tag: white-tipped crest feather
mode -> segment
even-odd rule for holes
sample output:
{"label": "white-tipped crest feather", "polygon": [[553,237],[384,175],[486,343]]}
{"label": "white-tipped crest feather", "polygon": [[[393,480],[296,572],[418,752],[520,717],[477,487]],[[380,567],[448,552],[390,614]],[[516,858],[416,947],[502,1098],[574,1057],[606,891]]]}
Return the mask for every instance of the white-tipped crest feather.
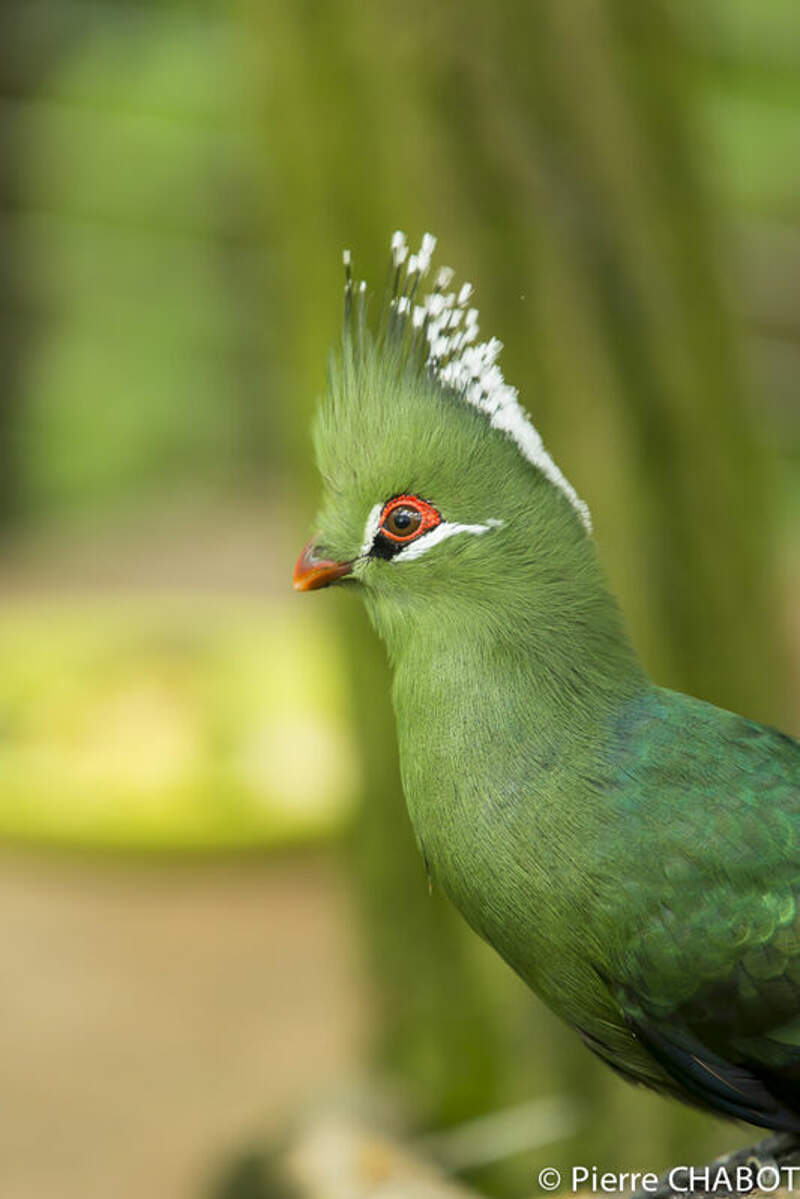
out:
{"label": "white-tipped crest feather", "polygon": [[[467,306],[472,296],[472,284],[464,283],[457,292],[446,291],[455,276],[450,267],[441,267],[436,274],[436,288],[416,305],[413,300],[417,284],[428,272],[437,239],[429,233],[424,234],[419,251],[409,256],[405,234],[398,230],[391,238],[392,262],[396,272],[394,293],[390,302],[397,317],[410,322],[412,330],[423,330],[426,346],[425,366],[438,381],[487,416],[491,425],[510,437],[526,459],[565,495],[590,533],[592,525],[589,509],[545,449],[542,439],[519,402],[517,389],[506,383],[497,362],[503,344],[496,337],[483,342],[476,341],[479,332],[478,309]],[[349,271],[349,253],[345,262]]]}

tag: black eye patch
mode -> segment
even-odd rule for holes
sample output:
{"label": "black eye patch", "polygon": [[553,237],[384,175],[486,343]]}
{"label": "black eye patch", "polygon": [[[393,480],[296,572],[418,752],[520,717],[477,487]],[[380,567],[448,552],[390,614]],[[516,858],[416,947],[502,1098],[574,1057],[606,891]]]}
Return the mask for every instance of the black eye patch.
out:
{"label": "black eye patch", "polygon": [[398,554],[404,548],[404,544],[388,537],[381,531],[379,530],[374,540],[368,555],[368,557],[378,559],[390,560]]}

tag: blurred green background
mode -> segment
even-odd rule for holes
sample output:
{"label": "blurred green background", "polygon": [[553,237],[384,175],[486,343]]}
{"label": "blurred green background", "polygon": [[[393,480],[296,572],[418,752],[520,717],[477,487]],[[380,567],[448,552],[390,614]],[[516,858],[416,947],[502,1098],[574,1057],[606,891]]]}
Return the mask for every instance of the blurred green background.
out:
{"label": "blurred green background", "polygon": [[[386,2],[9,0],[0,19],[0,935],[4,963],[0,1002],[0,1194],[18,1199],[266,1194],[245,1166],[302,1106],[325,1094],[382,1096],[389,1125],[424,1143],[477,1188],[502,1198],[535,1193],[535,1170],[545,1164],[654,1169],[711,1155],[752,1136],[627,1087],[592,1059],[428,887],[412,845],[397,779],[386,667],[352,595],[293,596],[288,575],[314,514],[315,484],[307,426],[341,317],[341,247],[353,246],[357,272],[380,282],[393,229],[438,233],[439,258],[476,283],[483,328],[505,341],[504,365],[558,461],[592,507],[602,554],[647,665],[659,680],[800,733],[800,38],[795,0],[496,0]],[[459,1141],[442,1131],[536,1098],[558,1100],[564,1119],[512,1118]]]}

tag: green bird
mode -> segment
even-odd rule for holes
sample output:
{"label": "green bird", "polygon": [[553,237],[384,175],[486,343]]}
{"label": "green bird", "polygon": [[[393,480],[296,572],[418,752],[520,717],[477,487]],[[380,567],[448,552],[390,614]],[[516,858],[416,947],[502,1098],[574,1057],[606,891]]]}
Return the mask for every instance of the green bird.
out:
{"label": "green bird", "polygon": [[313,432],[325,495],[315,536],[299,557],[293,582],[300,591],[340,582],[357,585],[391,661],[403,785],[416,838],[430,878],[444,890],[470,923],[593,1051],[624,1077],[709,1110],[775,1130],[800,1132],[800,743],[785,734],[652,683],[634,651],[597,559],[589,511],[550,456],[497,364],[499,341],[480,342],[470,285],[451,290],[452,272],[443,267],[425,295],[434,240],[429,234],[413,256],[402,234],[394,235],[390,293],[373,319],[365,286],[353,282],[346,253],[345,331]]}

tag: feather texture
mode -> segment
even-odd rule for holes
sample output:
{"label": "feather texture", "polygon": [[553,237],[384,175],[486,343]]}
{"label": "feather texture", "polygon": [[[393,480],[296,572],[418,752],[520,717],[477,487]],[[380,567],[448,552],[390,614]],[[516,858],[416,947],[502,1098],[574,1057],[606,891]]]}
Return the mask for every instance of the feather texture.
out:
{"label": "feather texture", "polygon": [[[403,782],[412,821],[428,870],[470,922],[593,1050],[624,1076],[738,1119],[800,1132],[800,745],[789,737],[650,682],[629,642],[617,604],[606,587],[580,501],[554,465],[495,366],[499,343],[476,344],[477,320],[468,285],[450,293],[448,272],[425,300],[414,298],[435,246],[428,236],[415,256],[398,233],[393,240],[393,292],[383,316],[370,330],[363,293],[348,276],[346,333],[314,429],[325,492],[313,560],[345,563],[391,656]],[[390,559],[372,552],[384,507],[391,497],[417,497],[435,511],[437,521]]]}

